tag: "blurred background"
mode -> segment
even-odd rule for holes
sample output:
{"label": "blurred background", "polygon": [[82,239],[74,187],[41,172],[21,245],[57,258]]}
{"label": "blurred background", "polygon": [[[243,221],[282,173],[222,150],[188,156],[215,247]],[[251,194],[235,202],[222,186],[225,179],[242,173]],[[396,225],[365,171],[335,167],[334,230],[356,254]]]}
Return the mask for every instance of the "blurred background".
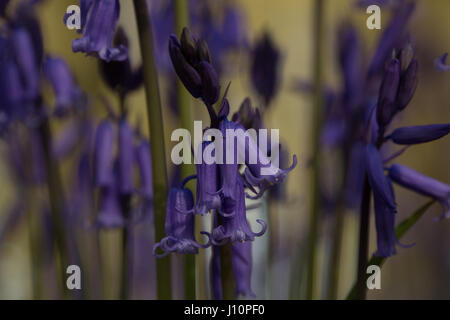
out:
{"label": "blurred background", "polygon": [[[269,248],[268,234],[255,240],[252,286],[258,298],[286,299],[290,297],[290,287],[304,251],[308,233],[310,178],[312,98],[297,88],[298,81],[312,81],[313,0],[285,0],[281,1],[257,0],[229,0],[240,9],[244,18],[248,45],[252,48],[264,32],[268,32],[280,53],[278,92],[263,115],[267,128],[279,128],[281,141],[291,155],[296,154],[300,162],[287,179],[285,200],[277,202],[271,214],[277,214],[272,227],[277,238],[275,251],[277,259],[268,272],[264,266]],[[368,291],[368,299],[450,299],[450,220],[436,222],[432,219],[440,214],[440,207],[435,204],[412,230],[408,232],[402,242],[416,244],[408,249],[398,248],[398,252],[382,267],[381,290]],[[406,110],[395,121],[394,126],[450,122],[450,73],[438,73],[434,67],[434,60],[443,53],[450,51],[450,2],[446,0],[419,0],[408,29],[419,61],[419,84],[414,98]],[[79,35],[63,26],[62,18],[68,6],[77,3],[72,0],[45,0],[38,7],[46,52],[64,58],[72,69],[79,84],[91,99],[89,106],[93,115],[101,119],[106,113],[99,97],[106,97],[114,108],[118,108],[115,97],[101,79],[98,60],[72,51],[70,42]],[[325,0],[325,18],[323,73],[326,86],[337,90],[341,79],[337,59],[337,31],[340,24],[350,21],[358,31],[366,56],[370,57],[379,38],[390,17],[389,9],[382,8],[382,30],[367,30],[365,9],[358,8],[353,0]],[[0,299],[31,298],[31,278],[29,255],[29,244],[25,220],[21,219],[9,230],[3,230],[0,246]],[[398,162],[444,182],[450,183],[450,140],[445,138],[434,142],[413,147],[398,158]],[[243,49],[234,51],[227,59],[228,66],[220,79],[222,87],[232,81],[228,96],[232,114],[246,97],[250,97],[256,107],[263,103],[252,86],[250,76],[250,60],[248,52]],[[342,259],[342,266],[339,275],[339,298],[344,298],[355,279],[358,227],[358,213],[349,210],[345,216]],[[327,253],[330,249],[330,218],[324,213],[322,217],[324,222],[319,230],[318,283],[319,297],[325,298]],[[140,65],[140,54],[132,2],[122,0],[120,23],[129,35],[131,61],[134,66]],[[0,160],[0,227],[5,221],[9,205],[18,197],[9,169],[2,156]],[[170,141],[170,133],[179,126],[176,115],[170,107],[170,97],[164,93],[171,84],[161,72],[161,86],[167,160],[174,143]],[[395,186],[399,210],[397,222],[408,216],[428,199]],[[141,87],[128,98],[130,123],[141,125],[142,132],[147,132],[147,122],[139,120],[146,115],[144,91]],[[203,106],[193,100],[194,119],[207,119],[207,113]],[[107,259],[111,274],[119,273],[113,248]],[[376,250],[375,228],[372,213],[370,253]],[[267,205],[249,212],[250,221],[253,215],[268,216]],[[112,281],[106,298],[114,298],[117,285]],[[118,235],[111,231],[107,236],[112,243],[119,241]],[[323,171],[331,180],[337,173],[331,170]],[[0,141],[0,152],[6,152],[6,148]],[[157,35],[159,31],[156,25],[154,31]],[[168,164],[169,171],[175,166]]]}

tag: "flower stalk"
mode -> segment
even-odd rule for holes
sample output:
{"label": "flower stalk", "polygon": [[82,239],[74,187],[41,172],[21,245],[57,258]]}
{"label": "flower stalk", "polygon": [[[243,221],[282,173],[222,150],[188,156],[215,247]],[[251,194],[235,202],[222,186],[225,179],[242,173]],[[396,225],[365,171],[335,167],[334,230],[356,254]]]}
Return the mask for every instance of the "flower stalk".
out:
{"label": "flower stalk", "polygon": [[[188,91],[184,87],[181,81],[177,78],[177,103],[181,127],[186,129],[191,133],[193,129],[192,127],[193,123],[191,105],[191,97]],[[184,255],[184,298],[187,299],[192,300],[196,298],[196,257],[192,254]],[[188,1],[184,0],[175,0],[175,28],[176,34],[181,34],[184,27],[189,27],[189,14]],[[195,172],[193,164],[182,164],[181,169],[181,173],[182,177],[187,177],[193,175]],[[197,257],[200,263],[203,256],[203,252]],[[196,231],[200,230],[199,229],[198,223],[196,223]],[[194,194],[196,190],[192,190]]]}
{"label": "flower stalk", "polygon": [[[151,142],[154,197],[155,232],[156,242],[160,241],[165,235],[164,229],[167,195],[167,175],[165,153],[163,123],[157,73],[154,56],[152,28],[149,13],[148,4],[146,0],[134,0],[134,6],[139,35],[144,77],[147,107],[147,113],[149,125]],[[156,264],[157,272],[157,293],[158,299],[172,299],[171,290],[170,257],[168,256],[157,260]]]}

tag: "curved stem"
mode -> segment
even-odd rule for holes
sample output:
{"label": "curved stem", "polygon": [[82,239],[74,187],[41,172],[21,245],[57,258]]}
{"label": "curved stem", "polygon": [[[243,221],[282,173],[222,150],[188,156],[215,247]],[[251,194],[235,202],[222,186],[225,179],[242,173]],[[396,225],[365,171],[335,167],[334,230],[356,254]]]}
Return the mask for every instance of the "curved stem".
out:
{"label": "curved stem", "polygon": [[[161,240],[165,234],[164,230],[167,195],[167,174],[165,154],[164,134],[162,114],[157,72],[155,62],[153,47],[153,42],[152,27],[150,19],[148,4],[147,0],[134,0],[134,8],[138,27],[145,86],[147,113],[150,132],[152,159],[152,163],[154,195],[155,236],[157,241]],[[171,276],[170,257],[168,256],[163,258],[157,259],[157,290],[159,299],[171,299]]]}

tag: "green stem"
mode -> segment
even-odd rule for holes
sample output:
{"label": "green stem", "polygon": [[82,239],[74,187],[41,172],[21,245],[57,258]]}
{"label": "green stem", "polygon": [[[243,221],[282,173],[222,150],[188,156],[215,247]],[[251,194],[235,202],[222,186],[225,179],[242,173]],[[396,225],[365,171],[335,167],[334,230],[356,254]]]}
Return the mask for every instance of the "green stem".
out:
{"label": "green stem", "polygon": [[[33,294],[33,299],[37,300],[41,299],[43,295],[42,271],[42,252],[41,247],[42,241],[40,233],[41,228],[38,228],[36,218],[41,219],[39,212],[33,212],[32,206],[27,207],[26,217],[28,230],[29,244],[31,263],[32,290]],[[26,198],[27,200],[26,204],[33,204],[32,195],[32,191],[28,190]],[[26,187],[28,189],[32,187]]]}
{"label": "green stem", "polygon": [[315,286],[316,256],[318,236],[318,231],[320,228],[319,214],[320,214],[319,188],[320,178],[320,135],[322,123],[323,94],[322,85],[322,64],[323,42],[323,32],[324,0],[316,0],[314,3],[314,18],[313,33],[314,44],[313,48],[314,84],[314,100],[312,112],[313,112],[313,142],[312,183],[311,206],[310,228],[308,256],[307,276],[306,299],[313,299],[316,297]]}
{"label": "green stem", "polygon": [[129,252],[128,241],[129,237],[128,226],[123,227],[122,238],[122,262],[121,279],[121,283],[120,296],[122,300],[124,300],[128,299],[129,287],[129,260],[130,262],[129,256]]}
{"label": "green stem", "polygon": [[336,213],[334,229],[333,240],[331,251],[331,255],[329,267],[329,285],[328,299],[333,300],[337,299],[338,291],[339,280],[340,264],[341,248],[343,231],[343,226],[345,210],[345,207],[342,202],[337,209]]}
{"label": "green stem", "polygon": [[69,235],[69,230],[67,230],[64,217],[63,198],[63,194],[62,183],[58,165],[52,156],[51,146],[52,136],[49,122],[45,118],[39,129],[40,136],[42,141],[46,168],[47,172],[47,182],[50,205],[50,209],[52,220],[51,225],[55,238],[57,249],[59,254],[60,262],[59,260],[60,284],[64,297],[68,297],[69,293],[66,284],[66,269],[69,264],[67,252],[68,244],[65,235]]}
{"label": "green stem", "polygon": [[[168,188],[167,183],[167,174],[165,154],[163,122],[159,89],[157,72],[155,62],[153,47],[153,42],[152,27],[149,14],[149,9],[146,0],[134,0],[134,7],[139,34],[139,40],[143,65],[148,119],[150,132],[152,159],[153,182],[154,192],[155,240],[160,241],[164,236],[165,214]],[[170,256],[158,259],[156,264],[157,272],[157,291],[159,299],[171,299],[171,277]]]}
{"label": "green stem", "polygon": [[[193,122],[191,106],[191,96],[178,78],[177,80],[177,102],[181,128],[188,129],[192,134],[193,126]],[[191,254],[184,255],[184,299],[193,300],[196,298],[196,278],[195,274],[196,266],[196,256]],[[175,26],[176,34],[181,35],[183,28],[189,26],[189,9],[187,0],[175,0]],[[191,164],[182,164],[181,169],[181,174],[182,178],[188,177],[194,173],[194,166]],[[196,222],[196,231],[199,231],[199,224]]]}
{"label": "green stem", "polygon": [[360,223],[359,244],[357,274],[356,297],[359,300],[364,300],[366,297],[366,268],[368,259],[369,245],[369,234],[370,212],[371,190],[367,175],[366,176],[363,191],[360,215]]}

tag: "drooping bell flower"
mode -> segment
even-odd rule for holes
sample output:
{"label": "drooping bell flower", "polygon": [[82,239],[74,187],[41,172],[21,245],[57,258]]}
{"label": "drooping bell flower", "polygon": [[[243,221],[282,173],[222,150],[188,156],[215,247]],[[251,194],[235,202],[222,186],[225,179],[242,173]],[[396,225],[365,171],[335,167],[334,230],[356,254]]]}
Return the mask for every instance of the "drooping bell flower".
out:
{"label": "drooping bell flower", "polygon": [[235,130],[236,125],[232,122],[225,119],[219,123],[219,129],[224,137],[223,142],[223,164],[219,165],[220,175],[220,189],[219,191],[224,203],[226,203],[227,210],[227,214],[233,214],[237,201],[236,194],[236,181],[238,180],[239,170],[239,162],[237,138],[231,137],[228,130]]}
{"label": "drooping bell flower", "polygon": [[448,56],[448,53],[444,53],[443,55],[435,60],[435,66],[437,70],[441,72],[445,72],[450,71],[450,65],[447,65],[446,61]]}
{"label": "drooping bell flower", "polygon": [[387,257],[396,253],[395,246],[397,242],[395,235],[395,215],[397,211],[396,206],[394,193],[390,179],[384,174],[383,163],[378,150],[374,145],[366,145],[365,156],[366,168],[369,182],[373,192],[375,212],[375,221],[377,233],[377,241],[378,249],[376,253],[377,256]]}
{"label": "drooping bell flower", "polygon": [[133,130],[128,123],[123,117],[119,122],[118,137],[119,142],[118,145],[118,155],[119,177],[119,192],[124,195],[129,195],[133,192],[134,188],[133,179],[134,157],[134,134]]}
{"label": "drooping bell flower", "polygon": [[251,74],[252,83],[257,92],[264,100],[265,107],[267,107],[277,93],[279,79],[279,74],[280,54],[271,37],[268,33],[264,33],[261,38],[257,43],[252,53]]}
{"label": "drooping bell flower", "polygon": [[96,132],[95,141],[94,167],[95,183],[98,186],[108,186],[112,184],[114,180],[113,163],[114,130],[113,126],[110,120],[106,119],[101,122],[98,127]]}
{"label": "drooping bell flower", "polygon": [[363,82],[361,68],[362,70],[362,51],[358,39],[357,33],[354,27],[350,25],[343,25],[340,29],[338,35],[339,39],[338,43],[339,61],[343,75],[344,86],[343,91],[343,104],[345,108],[354,109],[355,105],[358,101],[359,95],[361,94]]}
{"label": "drooping bell flower", "polygon": [[234,215],[230,217],[221,217],[221,224],[217,227],[213,229],[212,236],[213,244],[218,245],[227,243],[228,241],[232,243],[238,242],[253,241],[255,237],[261,236],[265,233],[267,226],[263,220],[258,219],[256,220],[262,227],[261,231],[256,233],[252,231],[248,223],[246,215],[245,196],[244,186],[241,176],[237,177],[235,190],[236,194],[236,206]]}
{"label": "drooping bell flower", "polygon": [[[129,92],[138,89],[143,82],[143,70],[141,66],[134,71],[128,56],[126,60],[120,61],[110,61],[100,60],[100,70],[105,83],[113,90],[117,91],[120,95],[124,95]],[[129,42],[124,30],[120,26],[115,35],[113,44],[116,48],[121,46],[129,48]]]}
{"label": "drooping bell flower", "polygon": [[[247,167],[244,172],[245,182],[247,186],[257,187],[259,190],[255,196],[247,196],[252,199],[258,199],[263,195],[265,191],[276,184],[283,182],[287,174],[297,166],[297,159],[296,155],[293,155],[293,163],[288,169],[282,169],[275,165],[261,149],[259,144],[248,134],[246,138],[237,138],[239,144],[245,144],[245,163]],[[276,156],[275,155],[272,149],[271,152],[272,156]],[[239,131],[239,125],[235,128]],[[242,147],[238,147],[238,149],[242,149]],[[255,161],[251,159],[257,159]]]}
{"label": "drooping bell flower", "polygon": [[97,217],[97,223],[98,227],[103,228],[118,228],[123,227],[125,223],[125,219],[123,215],[121,207],[119,194],[116,186],[113,182],[111,185],[106,186],[102,186],[100,190],[100,210]]}
{"label": "drooping bell flower", "polygon": [[360,207],[362,197],[362,193],[365,175],[366,172],[365,167],[365,147],[362,142],[356,142],[352,147],[350,151],[347,167],[351,170],[347,170],[345,190],[345,199],[346,205],[350,208],[355,209]]}
{"label": "drooping bell flower", "polygon": [[62,59],[48,56],[44,62],[44,72],[54,91],[56,103],[54,111],[56,115],[61,115],[65,114],[73,107],[81,106],[83,96],[80,89],[76,83],[72,73],[66,63]]}
{"label": "drooping bell flower", "polygon": [[20,27],[12,31],[11,38],[11,42],[17,67],[23,84],[24,94],[24,101],[32,101],[38,97],[40,88],[40,82],[39,67],[37,64],[36,52],[34,46],[31,36],[25,28]]}
{"label": "drooping bell flower", "polygon": [[232,268],[233,276],[235,284],[235,295],[237,296],[241,295],[251,297],[255,297],[255,295],[252,291],[251,286],[252,258],[252,242],[245,242],[243,243],[236,243],[231,246],[231,254]]}
{"label": "drooping bell flower", "polygon": [[252,128],[258,130],[264,128],[261,115],[259,109],[255,107],[253,107],[250,98],[247,97],[241,104],[238,111],[233,114],[232,121],[236,123],[240,124],[246,129]]}
{"label": "drooping bell flower", "polygon": [[394,143],[402,145],[411,145],[423,143],[433,141],[441,138],[447,135],[450,131],[450,124],[431,124],[433,125],[414,126],[404,127],[396,129],[390,134],[387,138],[392,140]]}
{"label": "drooping bell flower", "polygon": [[136,154],[137,162],[138,162],[140,181],[141,183],[140,188],[142,195],[145,199],[149,200],[153,199],[153,193],[152,162],[150,145],[148,141],[144,140],[137,146]]}
{"label": "drooping bell flower", "polygon": [[75,52],[83,52],[90,55],[97,55],[102,59],[106,61],[124,61],[127,57],[127,49],[124,45],[114,48],[112,45],[113,39],[120,14],[120,4],[118,0],[98,0],[93,2],[88,8],[88,13],[81,13],[83,17],[86,14],[86,23],[83,29],[82,38],[73,40],[72,45],[72,50]]}
{"label": "drooping bell flower", "polygon": [[418,193],[432,198],[438,201],[442,205],[443,209],[441,218],[446,218],[450,217],[450,185],[444,183],[422,174],[408,167],[398,164],[394,164],[389,169],[389,177],[396,183],[406,188],[414,191]]}
{"label": "drooping bell flower", "polygon": [[[196,191],[197,201],[194,210],[195,214],[200,214],[204,215],[213,209],[219,210],[221,207],[221,199],[218,193],[218,165],[214,162],[209,164],[204,161],[202,163],[196,165],[197,171],[197,184]],[[213,144],[213,142],[202,142],[203,148],[200,150],[204,150],[208,145]]]}
{"label": "drooping bell flower", "polygon": [[392,59],[388,65],[383,78],[379,93],[377,109],[377,121],[379,126],[383,128],[387,126],[391,121],[396,112],[396,99],[399,85],[400,77],[400,63],[398,59]]}
{"label": "drooping bell flower", "polygon": [[[165,232],[166,236],[160,242],[155,244],[153,250],[153,254],[157,257],[164,257],[172,252],[176,252],[182,254],[197,254],[199,248],[207,248],[210,244],[210,236],[208,232],[202,231],[201,234],[208,236],[208,242],[205,244],[201,244],[196,241],[194,234],[194,215],[190,213],[179,212],[182,211],[188,212],[193,209],[194,204],[192,192],[182,186],[179,188],[172,188],[169,193],[166,210]],[[163,253],[159,254],[157,249],[161,249]]]}

